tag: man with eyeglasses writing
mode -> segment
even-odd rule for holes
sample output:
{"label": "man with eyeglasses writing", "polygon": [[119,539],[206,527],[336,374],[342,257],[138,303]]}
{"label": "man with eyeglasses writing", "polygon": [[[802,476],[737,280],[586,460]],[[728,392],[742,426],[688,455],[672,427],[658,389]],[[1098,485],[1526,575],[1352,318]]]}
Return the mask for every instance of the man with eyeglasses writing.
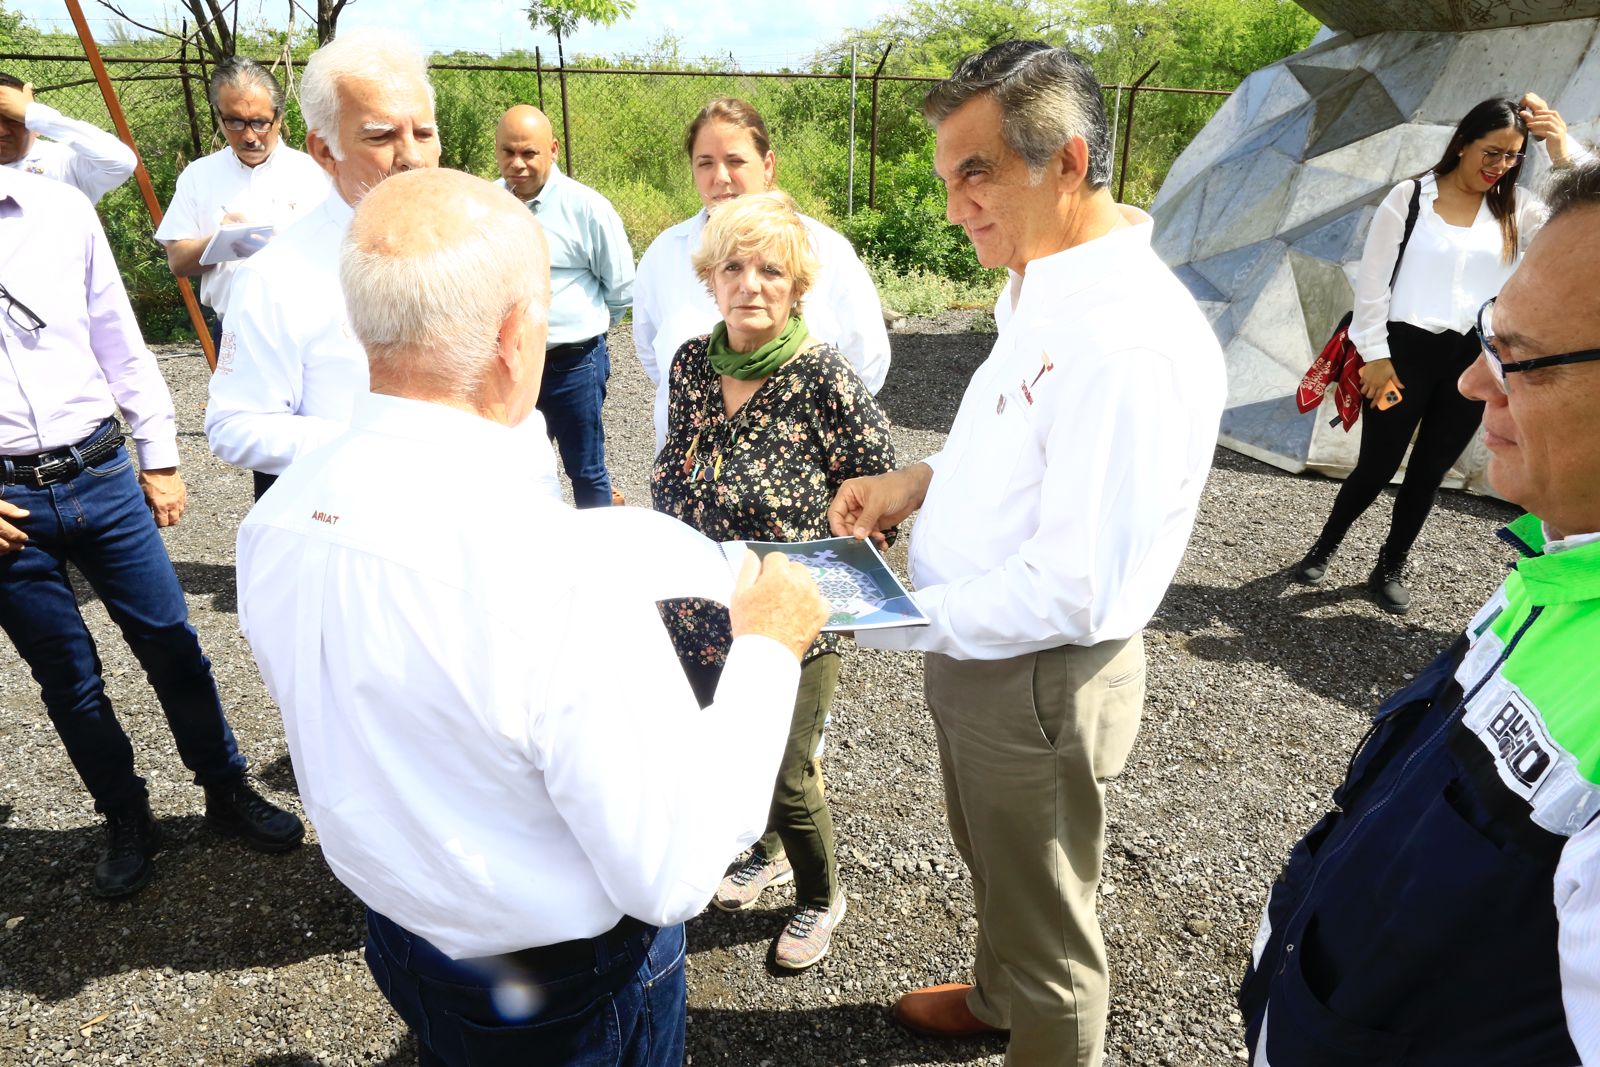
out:
{"label": "man with eyeglasses writing", "polygon": [[[246,765],[223,714],[211,669],[188,619],[185,598],[157,528],[177,524],[185,506],[173,404],[153,354],[145,347],[102,228],[87,199],[56,181],[0,167],[0,559],[0,625],[37,680],[47,713],[108,828],[107,844],[94,871],[93,892],[110,898],[134,893],[149,881],[162,839],[129,743],[106,692],[95,643],[78,609],[68,563],[86,578],[139,661],[161,705],[182,760],[205,790],[207,823],[267,852],[294,848],[304,836],[300,820],[262,798],[245,779]],[[119,412],[131,429],[140,466],[136,475],[118,421]]]}
{"label": "man with eyeglasses writing", "polygon": [[1546,194],[1551,216],[1508,283],[1478,316],[1479,357],[1458,380],[1462,394],[1483,402],[1490,482],[1501,495],[1529,511],[1500,534],[1520,557],[1503,584],[1455,642],[1411,683],[1380,706],[1326,817],[1296,847],[1271,892],[1239,998],[1256,1067],[1515,1063],[1522,1067],[1600,1062],[1600,688],[1600,324],[1600,291],[1592,282],[1593,250],[1600,241],[1600,162],[1591,159],[1555,176]]}
{"label": "man with eyeglasses writing", "polygon": [[216,67],[208,86],[211,105],[227,143],[221,150],[193,161],[180,173],[172,200],[155,235],[166,247],[169,267],[176,276],[200,276],[200,300],[214,312],[213,342],[219,344],[235,272],[248,256],[261,247],[261,241],[243,238],[237,248],[227,247],[220,262],[202,263],[202,255],[221,226],[237,223],[266,223],[279,230],[317,208],[331,191],[327,176],[311,157],[281,141],[285,94],[272,73],[249,58],[231,57]]}

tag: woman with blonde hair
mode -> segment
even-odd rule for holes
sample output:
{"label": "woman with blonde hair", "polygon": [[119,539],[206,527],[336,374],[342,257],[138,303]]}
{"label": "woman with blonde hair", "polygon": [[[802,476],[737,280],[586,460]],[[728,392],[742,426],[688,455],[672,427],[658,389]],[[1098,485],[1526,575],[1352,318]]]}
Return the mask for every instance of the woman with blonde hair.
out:
{"label": "woman with blonde hair", "polygon": [[[684,145],[703,210],[660,233],[637,264],[633,293],[633,334],[637,355],[657,390],[654,418],[658,451],[666,436],[670,365],[682,342],[707,333],[718,319],[717,308],[691,263],[711,211],[731,199],[773,187],[777,164],[766,125],[757,110],[745,100],[728,97],[711,100],[688,125]],[[818,263],[808,319],[809,333],[832,343],[845,356],[872,394],[880,389],[889,370],[890,348],[881,306],[871,277],[847,239],[818,220],[800,214]]]}
{"label": "woman with blonde hair", "polygon": [[[692,267],[722,316],[708,334],[683,341],[670,363],[667,433],[652,474],[652,505],[716,540],[795,542],[829,537],[827,508],[839,486],[850,478],[894,469],[888,421],[855,371],[834,346],[813,335],[799,310],[820,269],[806,226],[788,195],[776,190],[734,198],[710,212]],[[765,888],[794,880],[797,908],[774,943],[774,962],[785,969],[805,968],[823,958],[847,904],[838,879],[831,818],[823,796],[818,758],[839,672],[839,634],[822,634],[803,663],[791,730],[778,775],[766,834],[724,880],[712,903],[728,912],[753,907]],[[673,601],[662,609],[687,674],[703,706],[713,696],[730,641],[727,611],[714,603]]]}

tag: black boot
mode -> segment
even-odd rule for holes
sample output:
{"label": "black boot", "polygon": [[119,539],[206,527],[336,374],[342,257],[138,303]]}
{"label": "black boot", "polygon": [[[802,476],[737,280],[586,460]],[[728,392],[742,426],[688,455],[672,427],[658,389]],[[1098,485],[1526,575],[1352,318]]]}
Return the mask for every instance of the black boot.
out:
{"label": "black boot", "polygon": [[286,851],[300,844],[304,836],[304,826],[296,816],[278,807],[259,795],[242,775],[229,783],[206,786],[206,822],[219,833],[239,835],[250,847],[267,852]]}
{"label": "black boot", "polygon": [[93,891],[97,896],[109,898],[126,896],[136,892],[149,882],[155,871],[151,859],[161,848],[160,829],[144,800],[134,806],[107,815],[107,844],[95,868]]}
{"label": "black boot", "polygon": [[1324,536],[1321,535],[1297,566],[1294,576],[1299,583],[1310,585],[1319,585],[1325,578],[1331,561],[1339,546],[1339,541],[1331,541]]}
{"label": "black boot", "polygon": [[1403,581],[1403,572],[1407,557],[1400,555],[1394,555],[1386,547],[1380,551],[1377,562],[1368,580],[1369,587],[1377,602],[1384,610],[1393,614],[1406,614],[1411,606],[1411,596]]}

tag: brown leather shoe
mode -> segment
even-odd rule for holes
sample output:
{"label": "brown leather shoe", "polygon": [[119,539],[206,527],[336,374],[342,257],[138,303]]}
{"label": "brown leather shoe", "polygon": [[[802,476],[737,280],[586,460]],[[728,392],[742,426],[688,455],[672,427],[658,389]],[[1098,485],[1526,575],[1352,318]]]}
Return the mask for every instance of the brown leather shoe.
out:
{"label": "brown leather shoe", "polygon": [[983,1022],[972,1013],[967,1004],[967,994],[973,988],[970,984],[948,983],[918,989],[903,995],[893,1007],[893,1016],[902,1025],[913,1032],[932,1037],[967,1037],[986,1034],[1001,1034],[1009,1032]]}
{"label": "brown leather shoe", "polygon": [[624,494],[619,490],[613,488],[612,493],[612,506],[625,506],[625,501]]}

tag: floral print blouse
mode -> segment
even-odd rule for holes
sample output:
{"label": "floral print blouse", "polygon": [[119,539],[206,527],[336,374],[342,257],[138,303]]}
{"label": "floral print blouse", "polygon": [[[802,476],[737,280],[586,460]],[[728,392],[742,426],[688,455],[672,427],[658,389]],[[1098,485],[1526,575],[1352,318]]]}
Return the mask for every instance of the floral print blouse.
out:
{"label": "floral print blouse", "polygon": [[[671,363],[667,437],[654,466],[651,484],[653,508],[681,520],[715,541],[741,540],[791,542],[831,537],[826,514],[838,487],[848,478],[886,473],[895,467],[888,419],[845,358],[829,343],[805,349],[769,376],[737,412],[726,416],[720,379],[709,363],[707,336],[685,341]],[[662,613],[681,659],[704,666],[720,666],[732,641],[726,607],[707,601],[682,599],[664,602]],[[824,633],[807,655],[839,651],[841,635]]]}

